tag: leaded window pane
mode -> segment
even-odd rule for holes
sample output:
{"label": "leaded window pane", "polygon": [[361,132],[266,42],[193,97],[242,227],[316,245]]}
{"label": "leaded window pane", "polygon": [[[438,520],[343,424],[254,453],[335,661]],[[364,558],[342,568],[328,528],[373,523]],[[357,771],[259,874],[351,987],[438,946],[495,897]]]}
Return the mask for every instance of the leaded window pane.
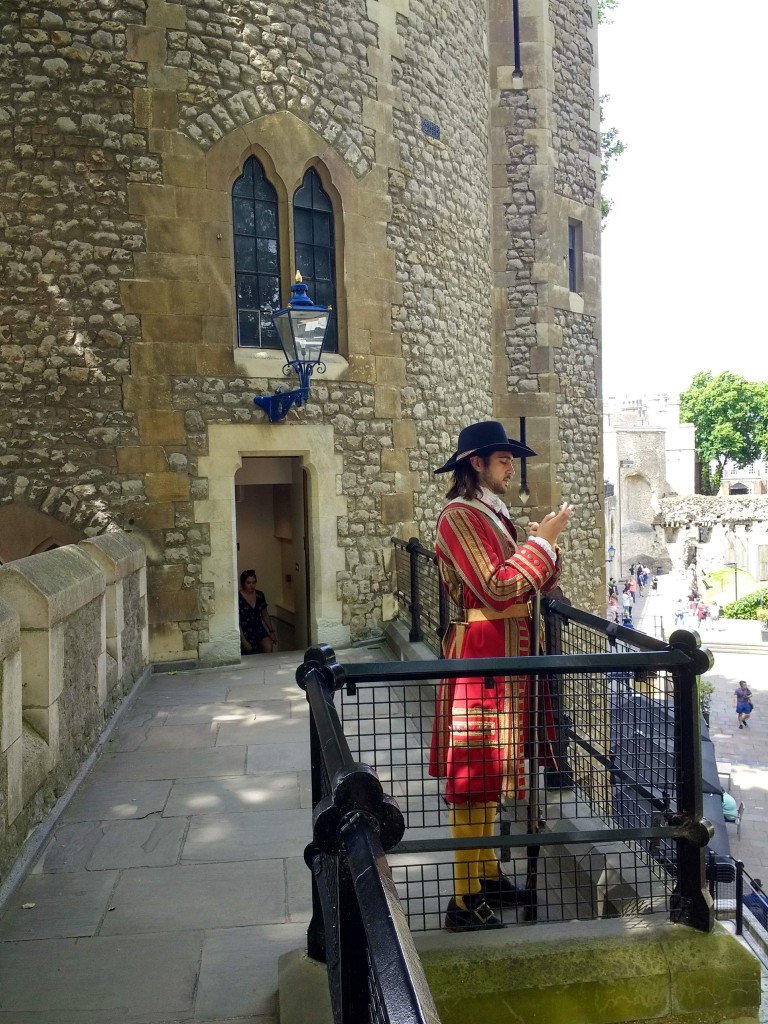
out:
{"label": "leaded window pane", "polygon": [[241,176],[234,182],[232,192],[238,335],[239,345],[280,348],[279,340],[271,319],[265,324],[262,313],[266,304],[276,308],[280,306],[278,208],[276,191],[265,176],[263,167],[255,157],[249,157],[244,164]]}
{"label": "leaded window pane", "polygon": [[[331,306],[336,310],[336,282],[333,210],[330,198],[323,189],[320,177],[314,169],[308,169],[301,185],[294,194],[293,205],[295,249],[294,255],[297,270],[301,273],[311,298],[318,304]],[[338,347],[335,315],[330,322],[325,345],[325,351],[336,351]]]}

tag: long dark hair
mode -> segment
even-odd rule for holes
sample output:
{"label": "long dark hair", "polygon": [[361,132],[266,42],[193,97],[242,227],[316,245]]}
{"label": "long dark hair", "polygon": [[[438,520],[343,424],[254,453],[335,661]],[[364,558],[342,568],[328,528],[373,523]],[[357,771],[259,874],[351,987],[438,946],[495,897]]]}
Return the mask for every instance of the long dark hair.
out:
{"label": "long dark hair", "polygon": [[[471,464],[470,459],[468,458],[459,463],[453,471],[452,482],[446,496],[450,500],[461,498],[468,500],[478,497],[481,489],[478,473]],[[481,456],[485,467],[489,464],[490,456]]]}

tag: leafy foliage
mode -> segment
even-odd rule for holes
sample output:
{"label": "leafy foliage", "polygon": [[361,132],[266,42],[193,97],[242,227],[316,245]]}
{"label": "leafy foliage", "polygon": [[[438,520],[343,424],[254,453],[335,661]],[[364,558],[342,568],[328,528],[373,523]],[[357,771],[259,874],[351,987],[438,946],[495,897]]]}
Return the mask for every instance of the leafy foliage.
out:
{"label": "leafy foliage", "polygon": [[[614,127],[603,130],[601,126],[601,183],[604,184],[608,176],[610,163],[624,152],[627,144],[620,140],[618,129]],[[601,195],[601,220],[604,221],[613,205],[613,200]],[[605,103],[610,99],[609,95],[605,94],[600,96],[600,121],[602,126],[605,115]]]}
{"label": "leafy foliage", "polygon": [[680,416],[682,421],[695,424],[698,455],[702,468],[702,491],[706,494],[716,494],[719,490],[725,463],[731,460],[738,468],[764,457],[768,448],[768,384],[748,381],[739,375],[725,372],[715,377],[709,371],[696,373],[689,388],[681,394]]}
{"label": "leafy foliage", "polygon": [[734,619],[747,619],[751,620],[758,619],[764,622],[768,621],[768,588],[764,588],[728,604],[722,610],[722,615],[727,618]]}
{"label": "leafy foliage", "polygon": [[618,4],[618,0],[598,0],[597,8],[598,14],[598,24],[609,23],[608,13],[616,8]]}
{"label": "leafy foliage", "polygon": [[[604,129],[603,124],[605,116],[605,105],[610,98],[609,94],[600,95],[601,154],[601,184],[605,183],[609,173],[610,163],[622,154],[626,148],[626,144],[619,139],[618,129],[614,127]],[[618,4],[618,0],[598,0],[598,24],[610,24],[609,12],[614,11]],[[604,223],[613,205],[613,201],[602,194],[601,199],[601,221]]]}

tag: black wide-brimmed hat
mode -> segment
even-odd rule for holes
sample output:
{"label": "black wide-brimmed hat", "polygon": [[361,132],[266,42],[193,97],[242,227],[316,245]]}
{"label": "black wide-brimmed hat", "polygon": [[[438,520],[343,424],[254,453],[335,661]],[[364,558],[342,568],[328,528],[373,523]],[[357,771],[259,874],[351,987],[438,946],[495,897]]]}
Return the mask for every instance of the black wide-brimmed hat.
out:
{"label": "black wide-brimmed hat", "polygon": [[457,450],[442,467],[433,472],[444,473],[454,470],[460,462],[474,455],[482,456],[497,451],[507,451],[518,457],[531,457],[537,455],[534,451],[519,441],[507,437],[506,430],[502,424],[496,421],[484,421],[463,428],[459,435]]}

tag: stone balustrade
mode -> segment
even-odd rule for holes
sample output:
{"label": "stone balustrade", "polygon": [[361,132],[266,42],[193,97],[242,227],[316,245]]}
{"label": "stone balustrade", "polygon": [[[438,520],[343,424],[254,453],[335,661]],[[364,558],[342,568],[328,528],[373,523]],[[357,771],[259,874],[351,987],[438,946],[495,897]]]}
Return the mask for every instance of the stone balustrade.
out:
{"label": "stone balustrade", "polygon": [[145,550],[126,534],[116,531],[0,566],[0,882],[30,831],[42,820],[94,748],[113,709],[146,668],[148,661],[147,595]]}

